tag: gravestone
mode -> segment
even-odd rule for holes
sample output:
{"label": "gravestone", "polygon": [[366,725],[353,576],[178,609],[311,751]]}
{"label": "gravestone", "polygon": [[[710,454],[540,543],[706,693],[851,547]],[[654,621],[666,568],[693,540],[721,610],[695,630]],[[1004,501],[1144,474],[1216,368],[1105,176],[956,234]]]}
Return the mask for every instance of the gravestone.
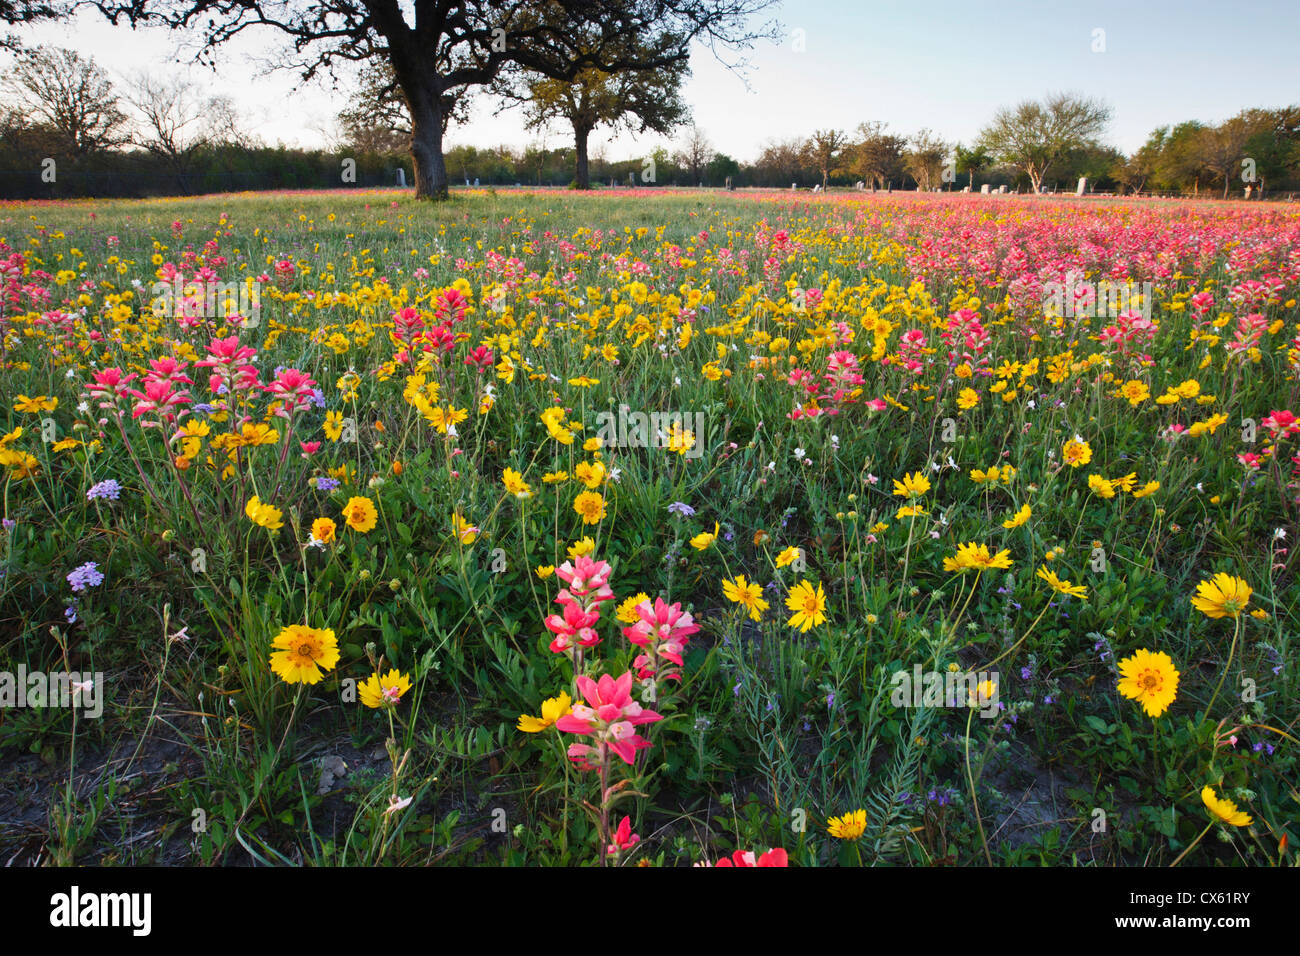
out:
{"label": "gravestone", "polygon": [[479,187],[480,183],[480,181],[478,177],[476,177],[473,184],[475,187]]}
{"label": "gravestone", "polygon": [[1005,184],[999,187],[999,194],[1005,194],[1008,192],[1008,188]]}
{"label": "gravestone", "polygon": [[865,183],[862,181],[857,181],[855,184],[855,191],[865,191]]}
{"label": "gravestone", "polygon": [[981,185],[981,194],[986,195],[990,194],[991,188],[991,184],[987,183]]}
{"label": "gravestone", "polygon": [[797,189],[797,183],[792,183],[790,189],[790,191],[796,191]]}
{"label": "gravestone", "polygon": [[1080,177],[1077,184],[1076,191],[1076,196],[1082,196],[1085,194],[1087,181],[1085,177]]}
{"label": "gravestone", "polygon": [[725,180],[725,187],[727,191],[734,191],[735,187],[734,188],[733,180],[731,176],[727,176]]}
{"label": "gravestone", "polygon": [[821,184],[815,184],[812,190],[814,193],[821,192]]}
{"label": "gravestone", "polygon": [[961,192],[964,193],[969,193],[971,192],[971,188],[968,184],[967,186],[962,188]]}
{"label": "gravestone", "polygon": [[398,167],[396,171],[397,182],[397,186],[403,188],[407,186],[403,167]]}

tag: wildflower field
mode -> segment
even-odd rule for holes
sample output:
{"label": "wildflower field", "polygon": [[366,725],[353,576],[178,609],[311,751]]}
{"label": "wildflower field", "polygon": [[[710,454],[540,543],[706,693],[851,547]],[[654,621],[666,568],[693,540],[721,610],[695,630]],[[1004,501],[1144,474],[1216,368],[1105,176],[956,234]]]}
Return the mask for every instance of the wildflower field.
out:
{"label": "wildflower field", "polygon": [[1300,478],[1300,210],[1284,205],[893,194],[739,193],[665,190],[462,192],[435,208],[386,191],[256,194],[180,200],[0,204],[0,460],[4,473],[0,632],[0,855],[6,863],[646,865],[1272,865],[1297,863],[1297,558]]}

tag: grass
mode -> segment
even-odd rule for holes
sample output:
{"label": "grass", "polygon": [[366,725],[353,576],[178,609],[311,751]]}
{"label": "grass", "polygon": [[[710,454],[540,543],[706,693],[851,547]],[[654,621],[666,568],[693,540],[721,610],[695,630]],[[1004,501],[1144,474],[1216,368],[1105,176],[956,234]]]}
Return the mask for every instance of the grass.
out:
{"label": "grass", "polygon": [[[38,705],[0,710],[0,747],[14,771],[0,788],[0,848],[7,863],[681,865],[778,847],[797,865],[1273,864],[1295,860],[1278,842],[1297,827],[1294,634],[1295,436],[1263,425],[1272,411],[1296,408],[1295,212],[1250,205],[644,190],[603,193],[467,190],[434,207],[389,191],[258,194],[163,200],[3,204],[0,261],[8,259],[1,391],[5,418],[0,670],[97,672],[104,713]],[[662,718],[635,727],[650,746],[592,772],[565,757],[578,733],[516,728],[562,692],[579,701],[578,676],[635,674],[646,651],[623,636],[641,592],[694,615],[680,664],[660,654],[632,695]],[[1115,342],[1116,317],[1049,315],[1037,284],[1081,262],[1094,282],[1120,267],[1151,285],[1153,333]],[[583,537],[613,571],[594,646],[572,655],[550,650],[560,567]],[[202,313],[188,326],[148,308],[166,263],[255,286],[260,308],[245,328]],[[322,400],[282,417],[260,387],[213,395],[203,361],[213,335],[237,334],[263,386],[291,367],[313,378]],[[85,393],[94,373],[115,366],[143,377],[166,356],[187,363],[175,417]],[[1117,662],[1143,648],[1168,654],[1180,677],[1173,705],[1155,719],[1117,692]],[[269,667],[273,639],[292,623],[332,631],[339,655],[315,683],[287,683]],[[991,720],[963,704],[895,696],[913,670],[993,679]],[[1189,599],[1217,571],[1249,582],[1247,614],[1214,619]],[[609,426],[627,412],[685,414],[675,451]],[[786,598],[801,580],[823,589],[823,621],[791,628]],[[395,668],[411,681],[396,708],[365,707],[364,682]],[[1200,795],[1207,783],[1252,815],[1250,826],[1215,825]],[[945,569],[967,542],[1008,554],[1009,567]],[[767,604],[756,620],[722,591],[742,574]],[[343,513],[353,497],[372,503],[374,527],[353,531]],[[860,810],[857,838],[831,837],[829,820]],[[74,592],[67,575],[89,561],[105,580]],[[1086,589],[1082,599],[1052,590],[1039,567]],[[623,816],[640,841],[604,854]],[[574,438],[562,444],[539,417],[553,407]],[[1065,465],[1064,443],[1078,435],[1091,461]],[[573,508],[584,491],[601,495],[590,525]],[[280,513],[259,526],[245,508],[253,497]],[[312,544],[313,521],[335,521],[336,540]],[[919,472],[929,485],[898,496],[893,484]],[[533,494],[521,499],[502,480],[516,470]],[[948,342],[961,309],[980,319]],[[120,498],[87,497],[110,479]]]}

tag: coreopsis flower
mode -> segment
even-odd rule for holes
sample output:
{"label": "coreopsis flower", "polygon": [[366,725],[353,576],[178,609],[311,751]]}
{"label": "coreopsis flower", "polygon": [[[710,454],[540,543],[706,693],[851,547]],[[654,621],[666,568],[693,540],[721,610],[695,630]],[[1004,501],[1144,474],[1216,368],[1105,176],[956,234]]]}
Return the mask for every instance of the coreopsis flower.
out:
{"label": "coreopsis flower", "polygon": [[1136,484],[1137,478],[1135,471],[1130,473],[1120,478],[1110,479],[1112,485],[1126,493],[1133,493]]}
{"label": "coreopsis flower", "polygon": [[331,411],[326,414],[323,427],[327,438],[332,442],[336,442],[340,439],[343,429],[343,421],[341,412],[335,411]]}
{"label": "coreopsis flower", "polygon": [[313,540],[322,544],[330,544],[336,540],[337,526],[331,518],[321,517],[313,521],[311,528],[311,536]]}
{"label": "coreopsis flower", "polygon": [[572,709],[570,695],[562,691],[557,696],[544,700],[541,707],[541,716],[520,715],[517,724],[517,729],[526,733],[538,733],[552,726],[562,717],[570,713]]}
{"label": "coreopsis flower", "polygon": [[1137,499],[1146,497],[1152,494],[1160,488],[1160,481],[1149,481],[1140,488],[1132,491],[1132,496]]}
{"label": "coreopsis flower", "polygon": [[702,532],[691,538],[689,542],[692,547],[699,551],[704,551],[712,545],[718,536],[719,530],[719,526],[716,521],[712,532]]}
{"label": "coreopsis flower", "polygon": [[272,641],[273,652],[270,657],[270,666],[274,673],[287,683],[316,684],[323,678],[323,672],[334,668],[339,659],[338,643],[333,631],[295,624],[286,626]]}
{"label": "coreopsis flower", "polygon": [[723,579],[722,584],[724,595],[730,601],[740,604],[746,608],[751,619],[755,621],[760,621],[764,612],[768,609],[769,603],[762,598],[762,588],[755,582],[747,582],[744,575],[737,575],[734,581]]}
{"label": "coreopsis flower", "polygon": [[593,490],[600,486],[606,477],[606,470],[604,464],[598,460],[592,463],[582,461],[574,469],[574,477],[585,485],[588,490]]}
{"label": "coreopsis flower", "polygon": [[553,575],[555,571],[555,567],[552,565],[541,565],[534,569],[538,578],[543,580],[547,579]]}
{"label": "coreopsis flower", "polygon": [[828,821],[828,834],[839,839],[854,841],[860,838],[865,831],[867,820],[865,810],[861,809],[844,814],[839,817],[831,817]]}
{"label": "coreopsis flower", "polygon": [[524,481],[521,473],[508,467],[503,472],[503,482],[506,490],[520,500],[526,500],[531,497],[533,493],[529,485]]}
{"label": "coreopsis flower", "polygon": [[11,468],[10,477],[15,480],[23,480],[36,474],[39,468],[39,461],[33,456],[25,452],[10,448],[0,448],[0,467]]}
{"label": "coreopsis flower", "polygon": [[576,560],[581,557],[590,555],[595,549],[595,544],[593,539],[589,536],[584,536],[568,548],[566,552],[570,560]]}
{"label": "coreopsis flower", "polygon": [[577,678],[577,686],[586,704],[575,703],[571,713],[556,720],[556,727],[564,732],[589,736],[595,739],[596,745],[574,744],[569,747],[569,758],[582,765],[594,767],[605,761],[607,752],[612,752],[629,765],[633,765],[637,750],[649,747],[650,743],[634,731],[636,726],[662,719],[660,714],[644,708],[630,696],[634,676],[629,670],[616,679],[607,674],[596,681],[584,675]]}
{"label": "coreopsis flower", "polygon": [[262,423],[244,423],[240,428],[239,432],[233,432],[227,447],[231,448],[250,447],[255,447],[279,443],[279,435],[278,431]]}
{"label": "coreopsis flower", "polygon": [[1121,677],[1116,688],[1124,697],[1138,701],[1150,717],[1160,717],[1175,700],[1180,676],[1171,658],[1163,652],[1152,652],[1142,649],[1117,663]]}
{"label": "coreopsis flower", "polygon": [[461,543],[468,546],[473,543],[477,539],[480,529],[476,526],[472,525],[461,516],[459,512],[453,512],[452,519],[453,530],[459,539]]}
{"label": "coreopsis flower", "polygon": [[1245,580],[1223,573],[1218,573],[1209,581],[1202,581],[1197,586],[1197,594],[1191,598],[1192,606],[1211,618],[1238,617],[1248,604],[1253,591]]}
{"label": "coreopsis flower", "polygon": [[906,474],[902,481],[894,480],[893,494],[897,496],[916,498],[931,490],[931,483],[921,471]]}
{"label": "coreopsis flower", "polygon": [[1012,565],[1009,550],[1003,550],[994,554],[990,552],[987,546],[973,542],[960,545],[955,556],[943,558],[943,566],[946,571],[960,573],[970,569],[983,570],[1008,568]]}
{"label": "coreopsis flower", "polygon": [[714,865],[719,868],[728,867],[783,867],[788,868],[788,853],[782,848],[774,848],[756,858],[754,851],[736,850],[731,857],[721,859]]}
{"label": "coreopsis flower", "polygon": [[1251,817],[1243,811],[1239,810],[1233,801],[1218,797],[1211,785],[1206,785],[1201,792],[1202,800],[1213,816],[1225,824],[1238,827],[1248,826],[1253,822]]}
{"label": "coreopsis flower", "polygon": [[374,709],[378,709],[397,706],[403,697],[411,688],[411,680],[395,668],[383,675],[373,673],[357,687],[360,701],[364,706]]}
{"label": "coreopsis flower", "polygon": [[791,564],[801,556],[801,551],[798,547],[790,546],[781,551],[776,558],[776,566],[779,568],[785,567]]}
{"label": "coreopsis flower", "polygon": [[997,683],[992,680],[985,680],[977,683],[975,687],[970,690],[968,704],[972,708],[982,708],[995,699],[997,694]]}
{"label": "coreopsis flower", "polygon": [[1026,503],[1020,507],[1012,517],[1002,522],[1002,526],[1007,529],[1011,529],[1019,527],[1026,523],[1032,514],[1030,506]]}
{"label": "coreopsis flower", "polygon": [[1076,435],[1073,439],[1066,442],[1063,447],[1062,453],[1065,463],[1074,468],[1090,463],[1092,456],[1092,451],[1089,444]]}
{"label": "coreopsis flower", "polygon": [[651,599],[644,591],[626,599],[619,604],[615,615],[617,620],[624,624],[632,624],[641,618],[636,608],[643,602],[647,602]]}
{"label": "coreopsis flower", "polygon": [[693,431],[685,429],[679,423],[673,422],[664,440],[664,446],[671,452],[677,453],[681,456],[685,456],[696,445],[696,437]]}
{"label": "coreopsis flower", "polygon": [[1149,389],[1143,382],[1132,380],[1125,383],[1118,391],[1117,395],[1128,400],[1131,406],[1136,407],[1151,396]]}
{"label": "coreopsis flower", "polygon": [[1089,487],[1094,493],[1103,498],[1108,499],[1114,498],[1116,494],[1114,484],[1099,474],[1090,474],[1088,478],[1088,483]]}
{"label": "coreopsis flower", "polygon": [[[551,437],[562,444],[569,445],[574,442],[574,433],[563,425],[565,410],[561,407],[553,407],[541,413],[541,421],[546,427]],[[513,375],[513,368],[510,373]]]}
{"label": "coreopsis flower", "polygon": [[282,511],[274,506],[262,502],[259,497],[255,495],[246,503],[245,510],[246,516],[256,525],[273,530],[277,530],[283,527]]}
{"label": "coreopsis flower", "polygon": [[582,519],[583,525],[597,524],[607,516],[604,497],[598,492],[586,491],[579,494],[573,503],[574,510]]}
{"label": "coreopsis flower", "polygon": [[21,413],[38,414],[42,412],[53,412],[57,407],[59,402],[57,398],[42,395],[31,398],[21,393],[16,396],[14,410]]}
{"label": "coreopsis flower", "polygon": [[895,515],[897,519],[916,517],[923,517],[928,513],[926,509],[922,507],[914,505],[907,505],[900,508]]}
{"label": "coreopsis flower", "polygon": [[980,398],[978,392],[968,387],[961,390],[957,399],[957,404],[960,410],[968,410],[975,407],[979,404]]}
{"label": "coreopsis flower", "polygon": [[1036,576],[1044,580],[1052,589],[1058,593],[1082,599],[1087,597],[1087,588],[1082,585],[1074,585],[1068,580],[1061,579],[1055,574],[1049,571],[1044,565],[1038,569]]}
{"label": "coreopsis flower", "polygon": [[807,579],[792,587],[785,601],[786,606],[790,611],[794,612],[787,622],[788,626],[798,628],[805,633],[812,627],[825,623],[826,598],[820,581],[815,585]]}
{"label": "coreopsis flower", "polygon": [[374,529],[377,523],[378,514],[374,504],[369,498],[354,496],[344,505],[342,513],[344,519],[349,528],[359,533],[367,533]]}

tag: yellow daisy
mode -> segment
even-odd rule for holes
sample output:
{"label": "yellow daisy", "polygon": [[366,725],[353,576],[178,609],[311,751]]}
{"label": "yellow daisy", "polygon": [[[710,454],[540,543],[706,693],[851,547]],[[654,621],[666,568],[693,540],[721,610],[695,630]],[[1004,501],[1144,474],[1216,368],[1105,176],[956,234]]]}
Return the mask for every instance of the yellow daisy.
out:
{"label": "yellow daisy", "polygon": [[1163,652],[1152,653],[1142,648],[1133,655],[1118,662],[1118,667],[1121,677],[1116,688],[1125,697],[1140,702],[1148,715],[1154,718],[1162,715],[1175,700],[1180,676],[1171,658]]}
{"label": "yellow daisy", "polygon": [[272,641],[273,652],[270,657],[270,666],[274,673],[287,683],[316,684],[323,678],[323,671],[332,669],[339,660],[338,644],[334,632],[329,629],[318,629],[296,624],[287,626]]}

